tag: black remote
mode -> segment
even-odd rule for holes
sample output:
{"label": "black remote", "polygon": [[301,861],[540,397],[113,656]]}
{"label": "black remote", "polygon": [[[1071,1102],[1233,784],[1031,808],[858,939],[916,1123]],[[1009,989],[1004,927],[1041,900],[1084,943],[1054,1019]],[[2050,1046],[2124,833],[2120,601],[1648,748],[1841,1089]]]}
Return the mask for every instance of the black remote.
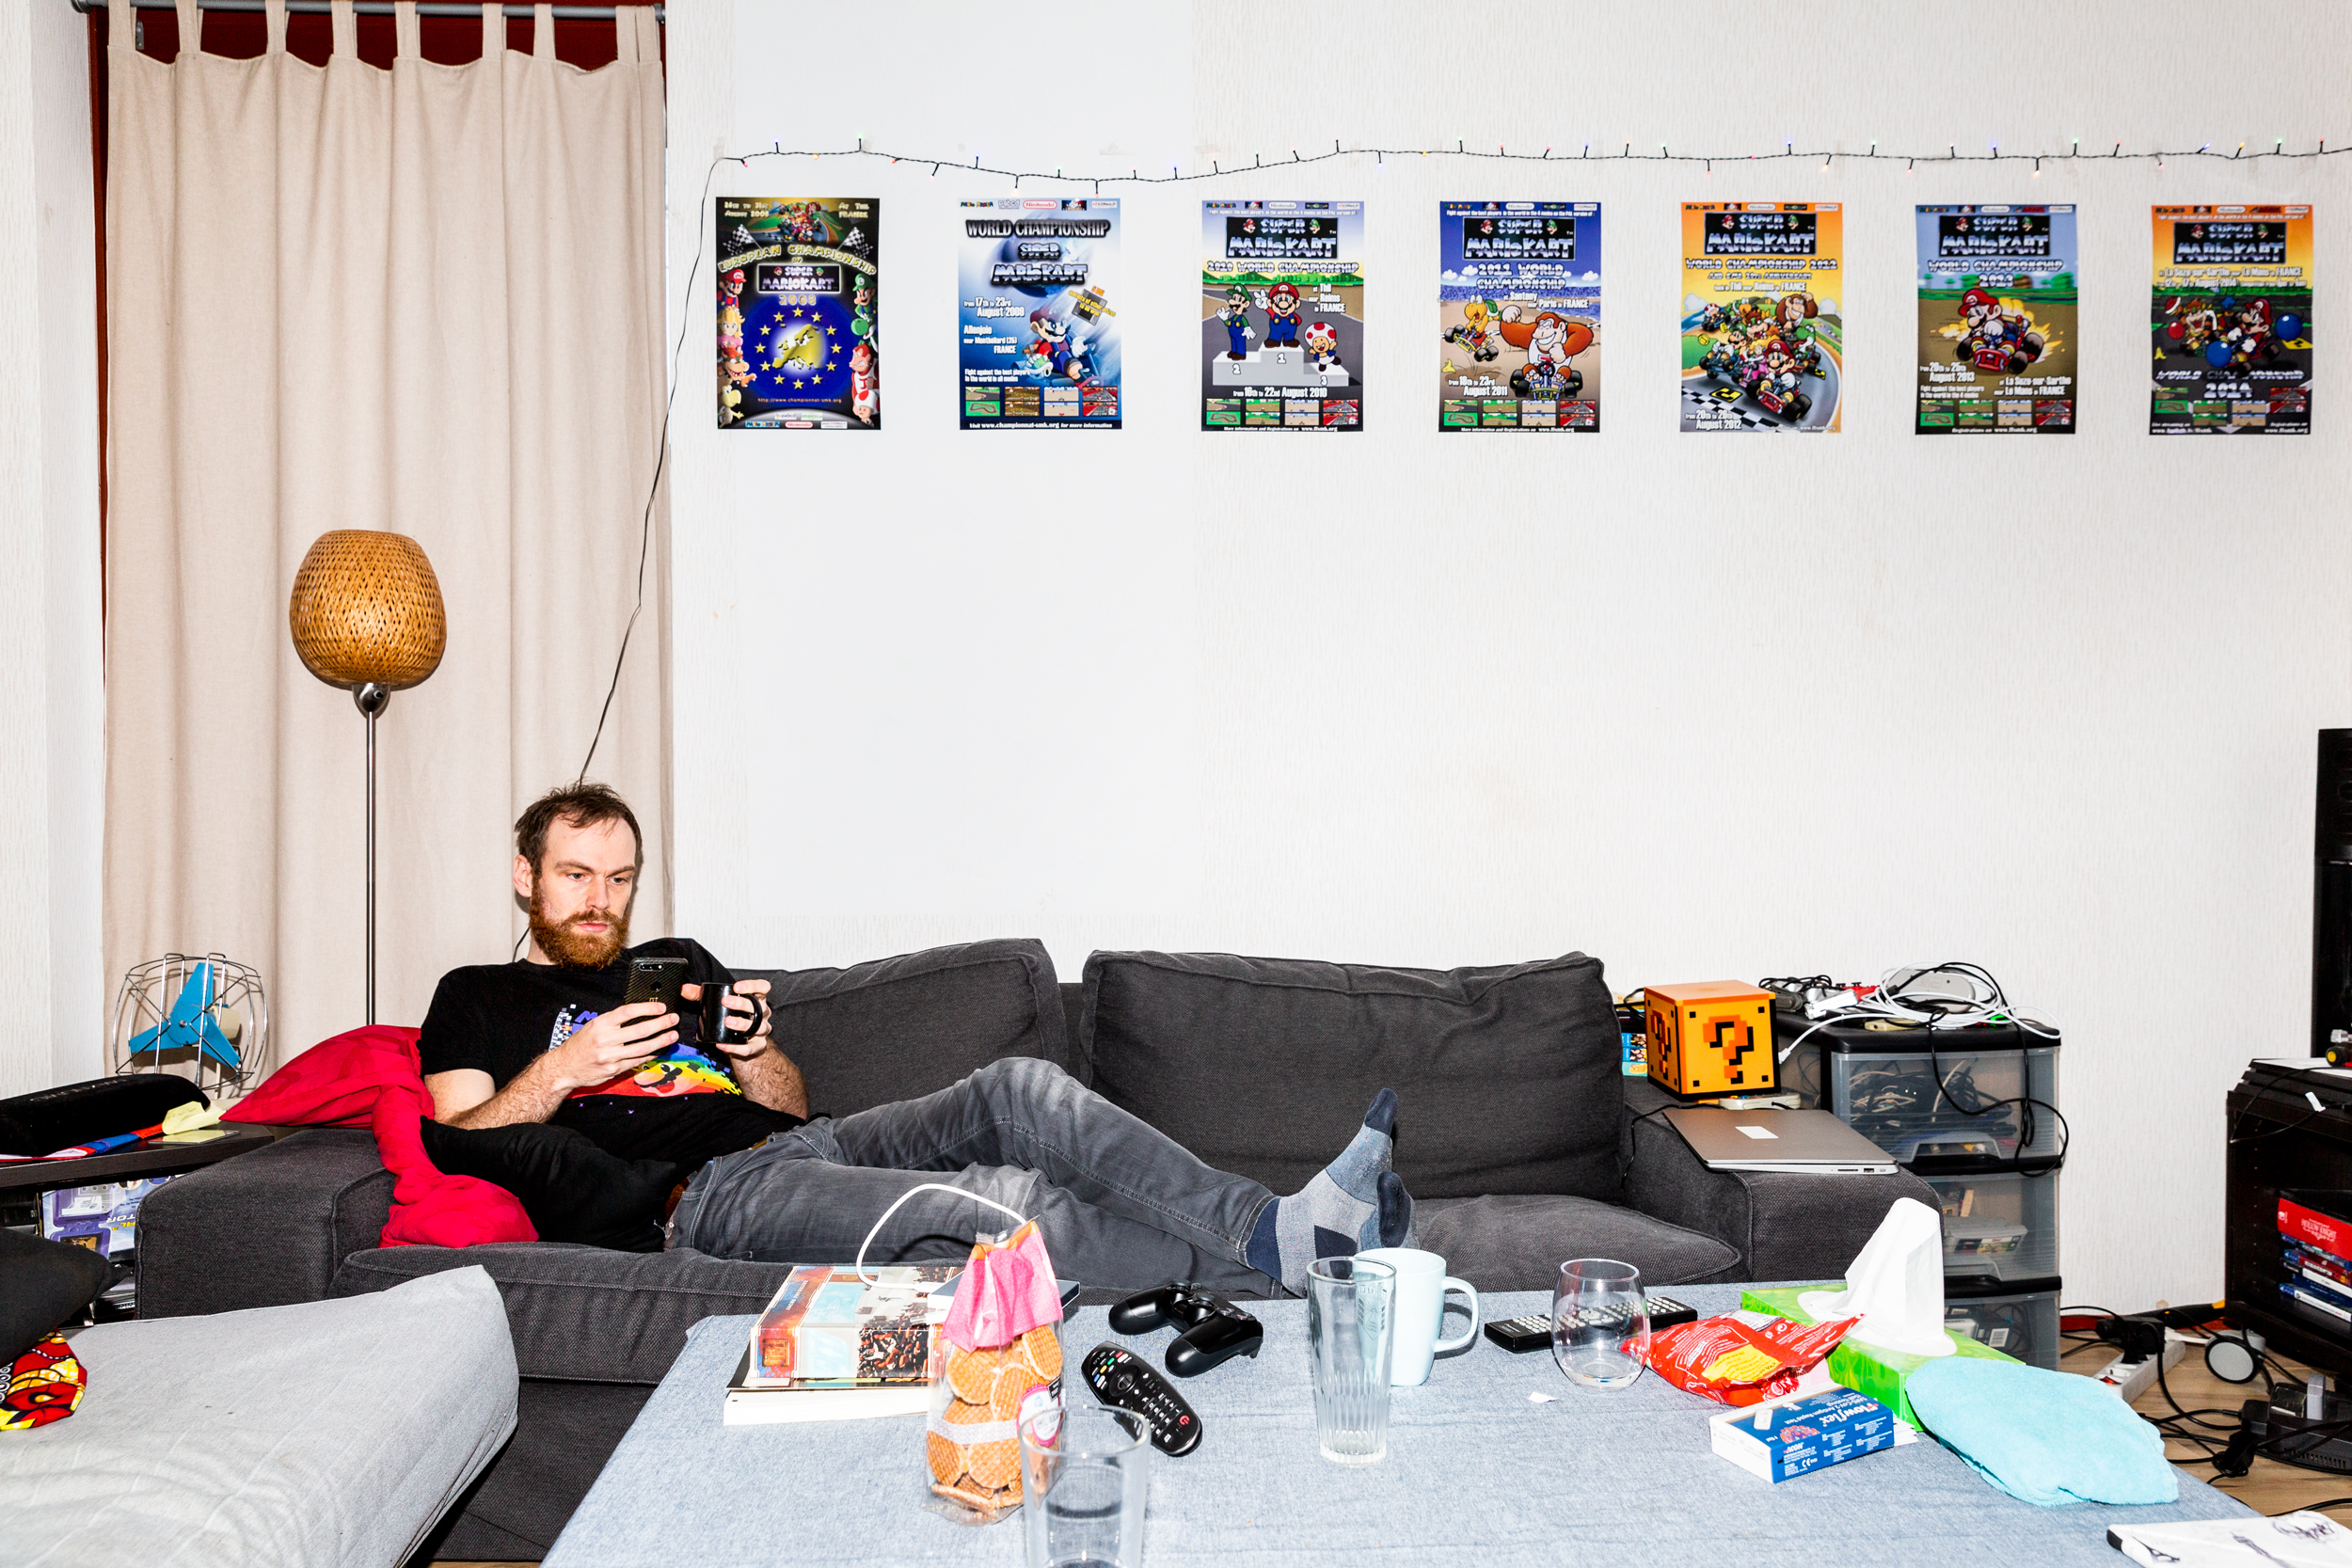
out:
{"label": "black remote", "polygon": [[[1485,1336],[1504,1349],[1519,1354],[1550,1348],[1552,1340],[1552,1319],[1547,1314],[1531,1314],[1514,1319],[1485,1323]],[[1653,1294],[1646,1296],[1652,1332],[1695,1321],[1696,1309],[1669,1297]]]}
{"label": "black remote", "polygon": [[1196,1449],[1202,1436],[1200,1419],[1187,1403],[1150,1364],[1120,1346],[1107,1340],[1089,1351],[1081,1365],[1081,1376],[1101,1402],[1139,1415],[1152,1426],[1152,1445],[1171,1458],[1180,1458]]}

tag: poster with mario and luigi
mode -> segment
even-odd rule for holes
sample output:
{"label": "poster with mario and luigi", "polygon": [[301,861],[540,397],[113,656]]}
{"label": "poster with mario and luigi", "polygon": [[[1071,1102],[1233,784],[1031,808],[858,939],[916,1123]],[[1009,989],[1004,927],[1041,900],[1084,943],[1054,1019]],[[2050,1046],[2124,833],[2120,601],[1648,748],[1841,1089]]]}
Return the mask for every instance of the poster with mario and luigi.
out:
{"label": "poster with mario and luigi", "polygon": [[1120,203],[1115,198],[1012,197],[963,201],[960,209],[958,299],[961,429],[1117,429],[1120,427],[1121,337],[1117,305]]}
{"label": "poster with mario and luigi", "polygon": [[1683,432],[1833,434],[1840,428],[1842,410],[1842,211],[1839,203],[1766,202],[1683,203],[1680,427]]}
{"label": "poster with mario and luigi", "polygon": [[1440,432],[1494,429],[1597,433],[1599,428],[1601,212],[1597,202],[1534,201],[1440,202],[1439,237]]}
{"label": "poster with mario and luigi", "polygon": [[722,430],[804,429],[877,430],[881,429],[879,334],[879,199],[867,198],[794,198],[723,197],[714,199],[717,266],[717,423]]}
{"label": "poster with mario and luigi", "polygon": [[2310,434],[2314,274],[2310,205],[2159,205],[2153,207],[2152,385],[2151,434]]}
{"label": "poster with mario and luigi", "polygon": [[1915,208],[1917,331],[1915,432],[1922,434],[2067,435],[2075,431],[2077,403],[2076,336],[2079,264],[2075,209],[2071,205],[1920,205]]}
{"label": "poster with mario and luigi", "polygon": [[1201,429],[1276,428],[1356,432],[1362,429],[1363,299],[1362,203],[1358,201],[1212,200],[1202,201],[1201,347]]}

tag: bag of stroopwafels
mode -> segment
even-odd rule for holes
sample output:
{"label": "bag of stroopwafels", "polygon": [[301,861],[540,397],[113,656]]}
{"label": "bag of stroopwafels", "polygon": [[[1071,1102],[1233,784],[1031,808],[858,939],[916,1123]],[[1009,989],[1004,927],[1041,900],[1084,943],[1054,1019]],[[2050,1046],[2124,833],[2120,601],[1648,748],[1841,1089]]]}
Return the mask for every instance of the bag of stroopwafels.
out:
{"label": "bag of stroopwafels", "polygon": [[1055,1326],[1061,1316],[1060,1297],[1048,1254],[1035,1222],[1029,1220],[1003,1240],[976,1243],[941,1331],[947,1343],[943,1376],[935,1383],[924,1444],[931,1493],[958,1509],[963,1523],[993,1523],[1018,1506],[1023,1497],[1018,1430],[1020,1420],[1041,1408],[1059,1404],[1063,1356]]}
{"label": "bag of stroopwafels", "polygon": [[1851,1318],[1807,1326],[1784,1319],[1740,1313],[1699,1320],[1653,1334],[1648,1346],[1647,1364],[1663,1379],[1686,1390],[1726,1404],[1741,1407],[1794,1391],[1803,1374],[1828,1354],[1858,1318]]}

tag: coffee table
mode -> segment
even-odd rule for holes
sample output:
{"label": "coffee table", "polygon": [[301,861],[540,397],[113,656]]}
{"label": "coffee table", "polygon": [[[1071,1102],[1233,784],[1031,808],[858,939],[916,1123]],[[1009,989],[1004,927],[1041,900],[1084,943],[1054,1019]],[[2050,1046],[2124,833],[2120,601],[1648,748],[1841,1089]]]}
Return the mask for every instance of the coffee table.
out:
{"label": "coffee table", "polygon": [[[1388,1458],[1360,1470],[1323,1463],[1314,1438],[1303,1301],[1248,1304],[1267,1326],[1263,1353],[1178,1386],[1203,1418],[1203,1445],[1181,1462],[1152,1456],[1147,1563],[1262,1568],[1308,1562],[1692,1564],[1818,1568],[1830,1564],[2078,1565],[2111,1568],[2122,1560],[2104,1540],[2109,1524],[2246,1516],[2245,1506],[2184,1473],[2179,1502],[2158,1508],[2036,1507],[2000,1494],[1931,1439],[1863,1457],[1773,1487],[1708,1451],[1708,1404],[1650,1376],[1609,1393],[1572,1386],[1542,1353],[1514,1356],[1486,1340],[1438,1364],[1426,1386],[1393,1391]],[[726,1568],[738,1564],[1019,1564],[1024,1547],[1020,1518],[976,1529],[928,1513],[920,1417],[726,1429],[720,1423],[722,1393],[754,1320],[739,1316],[703,1320],[546,1559],[544,1568]],[[1061,1329],[1069,1363],[1112,1337],[1157,1360],[1171,1333],[1111,1337],[1103,1307],[1077,1310]],[[1675,1287],[1702,1315],[1737,1308],[1740,1286]],[[1547,1296],[1517,1292],[1484,1298],[1489,1321],[1549,1309]]]}

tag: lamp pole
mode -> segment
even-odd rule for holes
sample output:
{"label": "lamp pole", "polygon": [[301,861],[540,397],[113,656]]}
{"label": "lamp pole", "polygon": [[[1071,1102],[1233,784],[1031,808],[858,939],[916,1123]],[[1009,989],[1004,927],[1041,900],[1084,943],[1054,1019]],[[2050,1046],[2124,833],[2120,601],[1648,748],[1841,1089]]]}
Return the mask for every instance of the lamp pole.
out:
{"label": "lamp pole", "polygon": [[354,702],[366,721],[366,752],[365,1002],[365,1022],[372,1026],[376,1022],[376,720],[389,704],[391,689],[379,682],[366,681],[353,689]]}

